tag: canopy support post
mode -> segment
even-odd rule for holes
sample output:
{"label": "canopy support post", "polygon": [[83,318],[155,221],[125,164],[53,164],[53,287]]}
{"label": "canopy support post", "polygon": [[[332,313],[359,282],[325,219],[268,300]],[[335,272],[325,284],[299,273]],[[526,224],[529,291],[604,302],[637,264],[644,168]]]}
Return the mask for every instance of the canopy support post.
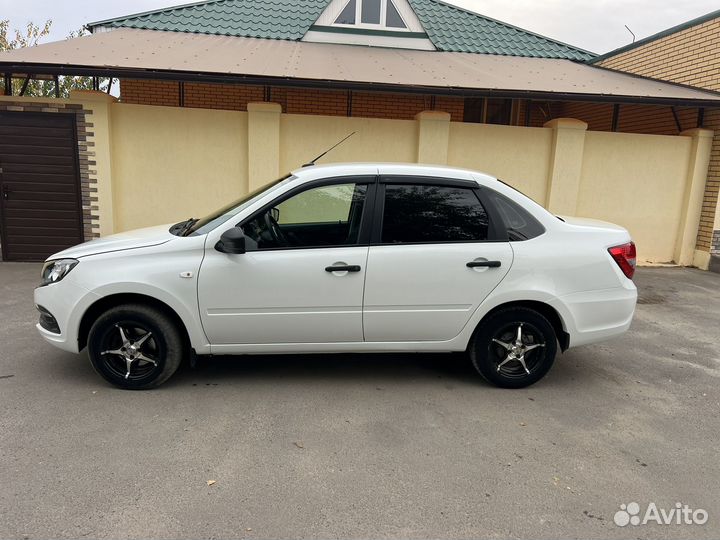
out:
{"label": "canopy support post", "polygon": [[671,107],[672,114],[677,128],[678,132],[679,133],[683,131],[682,126],[675,107],[673,107],[675,106]]}
{"label": "canopy support post", "polygon": [[613,108],[612,121],[611,131],[616,132],[618,131],[619,120],[620,110],[620,104],[616,103]]}
{"label": "canopy support post", "polygon": [[22,86],[20,91],[19,96],[24,96],[26,91],[32,75],[28,74],[25,79]]}

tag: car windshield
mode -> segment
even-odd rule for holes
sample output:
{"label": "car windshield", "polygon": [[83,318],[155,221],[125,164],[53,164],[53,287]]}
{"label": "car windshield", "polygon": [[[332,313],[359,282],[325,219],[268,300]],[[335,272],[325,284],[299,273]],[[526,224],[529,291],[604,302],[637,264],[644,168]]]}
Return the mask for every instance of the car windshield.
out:
{"label": "car windshield", "polygon": [[249,205],[258,197],[276,189],[284,182],[294,178],[292,175],[288,174],[247,194],[239,199],[208,215],[194,222],[194,224],[184,232],[183,236],[197,236],[206,234],[225,222]]}

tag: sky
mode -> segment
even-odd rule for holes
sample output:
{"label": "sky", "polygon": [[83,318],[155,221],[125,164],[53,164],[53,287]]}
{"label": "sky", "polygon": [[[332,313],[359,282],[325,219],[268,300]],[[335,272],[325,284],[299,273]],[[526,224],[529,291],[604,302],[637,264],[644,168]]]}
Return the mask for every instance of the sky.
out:
{"label": "sky", "polygon": [[[603,53],[632,42],[632,36],[624,26],[628,26],[639,39],[718,9],[718,0],[448,0],[449,2],[520,27],[597,53]],[[53,22],[52,32],[48,41],[63,39],[72,31],[81,28],[85,23],[189,2],[190,0],[132,0],[114,1],[92,0],[0,0],[0,20],[9,18],[11,27],[23,27],[29,20],[39,24],[50,18]]]}

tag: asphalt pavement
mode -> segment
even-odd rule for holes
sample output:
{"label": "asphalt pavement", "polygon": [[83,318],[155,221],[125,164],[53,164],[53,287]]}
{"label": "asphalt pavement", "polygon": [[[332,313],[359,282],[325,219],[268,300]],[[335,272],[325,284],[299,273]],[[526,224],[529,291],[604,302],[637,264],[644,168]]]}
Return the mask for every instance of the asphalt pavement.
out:
{"label": "asphalt pavement", "polygon": [[[109,386],[93,372],[86,355],[70,355],[46,345],[36,333],[32,291],[39,279],[39,265],[0,263],[0,538],[716,538],[720,537],[720,462],[717,455],[720,418],[720,275],[687,268],[639,269],[636,278],[641,298],[631,331],[619,340],[572,350],[559,357],[549,376],[531,388],[514,391],[494,389],[475,376],[463,354],[439,354],[258,356],[203,359],[195,370],[185,367],[159,390],[129,393]],[[639,515],[619,514],[618,519],[643,518],[651,502],[667,513],[678,503],[708,513],[706,524],[615,524],[616,513],[632,502],[638,503]]]}

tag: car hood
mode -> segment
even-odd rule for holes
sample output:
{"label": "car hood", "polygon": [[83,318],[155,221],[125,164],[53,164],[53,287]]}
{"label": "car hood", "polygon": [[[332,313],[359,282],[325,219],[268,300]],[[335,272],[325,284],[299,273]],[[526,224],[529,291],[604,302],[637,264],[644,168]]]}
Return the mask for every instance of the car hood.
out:
{"label": "car hood", "polygon": [[67,249],[52,255],[48,260],[64,258],[80,258],[104,253],[134,249],[159,245],[167,242],[177,237],[168,232],[172,224],[163,225],[133,230],[92,240]]}
{"label": "car hood", "polygon": [[560,215],[559,218],[569,225],[588,228],[618,231],[627,231],[624,227],[608,222],[587,218]]}

